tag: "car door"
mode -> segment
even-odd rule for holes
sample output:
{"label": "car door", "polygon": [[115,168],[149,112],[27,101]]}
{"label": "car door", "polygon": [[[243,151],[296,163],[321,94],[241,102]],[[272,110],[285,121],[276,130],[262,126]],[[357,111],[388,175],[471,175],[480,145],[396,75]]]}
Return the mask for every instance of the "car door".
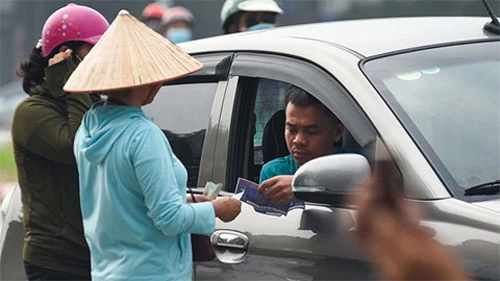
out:
{"label": "car door", "polygon": [[0,280],[26,280],[22,255],[25,235],[23,223],[23,216],[21,198],[21,191],[19,185],[16,185],[5,197],[0,207]]}
{"label": "car door", "polygon": [[[370,279],[375,278],[369,265],[355,247],[350,234],[355,229],[354,217],[349,209],[323,204],[314,204],[306,202],[305,209],[290,210],[286,216],[274,216],[257,213],[249,204],[242,204],[242,212],[233,222],[227,223],[217,222],[216,231],[211,237],[215,247],[217,258],[210,262],[196,263],[195,268],[196,280],[295,280]],[[214,163],[226,163],[214,172],[212,180],[224,183],[226,193],[232,193],[238,178],[242,177],[254,181],[258,181],[258,173],[263,163],[261,148],[262,129],[274,111],[284,108],[281,85],[295,85],[314,95],[339,117],[359,145],[368,148],[375,135],[373,128],[351,97],[333,77],[317,66],[299,59],[276,55],[253,53],[236,53],[233,58],[220,118],[220,123],[215,150],[222,152],[214,154]],[[271,87],[277,96],[264,98],[262,85],[274,80],[275,87]],[[242,195],[233,193],[235,198]]]}
{"label": "car door", "polygon": [[165,83],[156,96],[154,102],[142,108],[146,114],[152,118],[154,123],[162,130],[168,139],[174,153],[184,165],[188,172],[188,186],[197,192],[201,192],[206,181],[213,178],[213,170],[218,168],[213,162],[215,145],[220,124],[221,109],[227,85],[227,77],[232,54],[228,53],[220,54],[202,54],[195,57],[204,65],[203,69],[187,77]]}

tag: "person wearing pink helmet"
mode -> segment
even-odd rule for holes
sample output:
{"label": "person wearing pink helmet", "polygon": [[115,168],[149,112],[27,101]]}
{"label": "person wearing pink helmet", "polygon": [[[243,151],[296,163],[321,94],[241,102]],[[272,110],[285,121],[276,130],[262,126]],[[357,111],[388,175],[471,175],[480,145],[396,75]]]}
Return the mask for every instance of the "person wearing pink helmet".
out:
{"label": "person wearing pink helmet", "polygon": [[165,37],[174,43],[180,43],[185,42],[191,40],[192,36],[192,28],[194,20],[193,14],[187,9],[181,6],[178,6],[167,9],[165,12],[162,19],[162,23],[164,30]]}
{"label": "person wearing pink helmet", "polygon": [[79,187],[77,167],[73,152],[74,137],[84,114],[99,96],[71,95],[63,90],[63,85],[80,62],[97,42],[109,25],[108,21],[97,11],[87,6],[70,4],[57,10],[50,15],[43,26],[41,38],[31,52],[29,59],[21,63],[16,71],[17,76],[23,77],[23,89],[29,96],[19,104],[15,111],[11,130],[19,183],[22,196],[25,235],[23,251],[24,266],[28,280],[90,280],[90,258],[89,249],[84,239],[79,200]]}

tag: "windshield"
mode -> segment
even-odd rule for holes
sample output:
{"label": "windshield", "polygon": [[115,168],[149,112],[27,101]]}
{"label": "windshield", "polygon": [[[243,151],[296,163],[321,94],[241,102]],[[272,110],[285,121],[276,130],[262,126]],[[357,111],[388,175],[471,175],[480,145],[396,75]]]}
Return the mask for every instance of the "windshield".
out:
{"label": "windshield", "polygon": [[365,73],[375,86],[433,165],[453,195],[462,199],[472,201],[491,199],[481,196],[473,198],[463,197],[464,190],[475,185],[500,179],[500,42],[484,42],[479,43],[435,48],[396,55],[368,61],[364,66]]}

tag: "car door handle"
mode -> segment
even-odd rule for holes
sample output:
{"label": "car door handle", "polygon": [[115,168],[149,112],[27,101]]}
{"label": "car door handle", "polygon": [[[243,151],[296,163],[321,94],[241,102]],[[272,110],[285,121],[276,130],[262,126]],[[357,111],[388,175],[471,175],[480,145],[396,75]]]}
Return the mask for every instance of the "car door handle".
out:
{"label": "car door handle", "polygon": [[228,230],[216,230],[211,236],[211,242],[213,246],[236,249],[247,250],[249,243],[249,239],[247,235],[239,232]]}

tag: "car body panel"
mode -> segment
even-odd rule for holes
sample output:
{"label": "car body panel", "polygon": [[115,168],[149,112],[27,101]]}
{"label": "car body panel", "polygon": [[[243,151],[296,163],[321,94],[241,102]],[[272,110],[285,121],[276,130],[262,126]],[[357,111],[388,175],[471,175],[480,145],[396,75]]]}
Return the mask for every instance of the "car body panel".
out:
{"label": "car body panel", "polygon": [[25,279],[24,267],[22,259],[22,254],[24,238],[24,228],[22,220],[23,215],[22,211],[21,194],[19,185],[16,185],[6,196],[3,201],[0,210],[0,280],[21,280]]}
{"label": "car body panel", "polygon": [[200,171],[198,183],[198,186],[202,186],[204,182],[210,181],[210,179],[218,179],[226,175],[218,175],[219,171],[224,170],[221,166],[225,167],[224,163],[217,159],[216,155],[220,155],[220,157],[226,157],[226,153],[222,151],[218,152],[220,150],[221,142],[217,140],[221,130],[223,130],[228,126],[221,123],[221,117],[224,99],[224,94],[227,87],[227,82],[224,81],[219,83],[212,111],[209,118],[209,123],[204,143],[204,147],[200,163]]}
{"label": "car body panel", "polygon": [[[376,279],[369,263],[361,258],[361,254],[349,247],[353,245],[350,234],[354,226],[354,219],[348,209],[332,209],[328,207],[308,205],[305,210],[300,209],[292,210],[284,217],[277,217],[256,213],[251,206],[243,203],[241,215],[232,222],[228,223],[217,222],[216,229],[229,229],[246,234],[250,240],[247,257],[241,264],[226,264],[215,261],[196,265],[196,272],[197,280],[284,280],[329,280],[333,279],[344,280]],[[231,249],[216,250],[216,255]]]}
{"label": "car body panel", "polygon": [[[248,50],[286,53],[298,49],[295,45],[288,45],[284,39],[293,37],[296,41],[304,41],[310,44],[314,41],[319,41],[342,48],[364,57],[424,46],[450,43],[451,42],[485,39],[492,36],[483,31],[484,24],[491,22],[491,18],[483,17],[416,17],[414,18],[396,18],[374,19],[342,21],[326,23],[318,23],[286,27],[281,27],[269,30],[241,33],[228,36],[221,36],[193,41],[180,44],[181,47],[191,53],[231,50],[237,50],[241,51]],[[266,44],[261,44],[262,40],[266,40]]]}
{"label": "car body panel", "polygon": [[455,254],[462,257],[461,262],[472,276],[476,280],[498,280],[500,277],[500,224],[498,220],[499,212],[484,209],[479,206],[452,198],[442,200],[418,202],[418,206],[424,213],[424,219],[421,224],[431,229],[435,233],[433,237],[441,243],[448,246],[452,247]]}
{"label": "car body panel", "polygon": [[471,204],[478,206],[500,213],[500,199],[496,199],[498,200],[494,200],[479,202],[475,202]]}

